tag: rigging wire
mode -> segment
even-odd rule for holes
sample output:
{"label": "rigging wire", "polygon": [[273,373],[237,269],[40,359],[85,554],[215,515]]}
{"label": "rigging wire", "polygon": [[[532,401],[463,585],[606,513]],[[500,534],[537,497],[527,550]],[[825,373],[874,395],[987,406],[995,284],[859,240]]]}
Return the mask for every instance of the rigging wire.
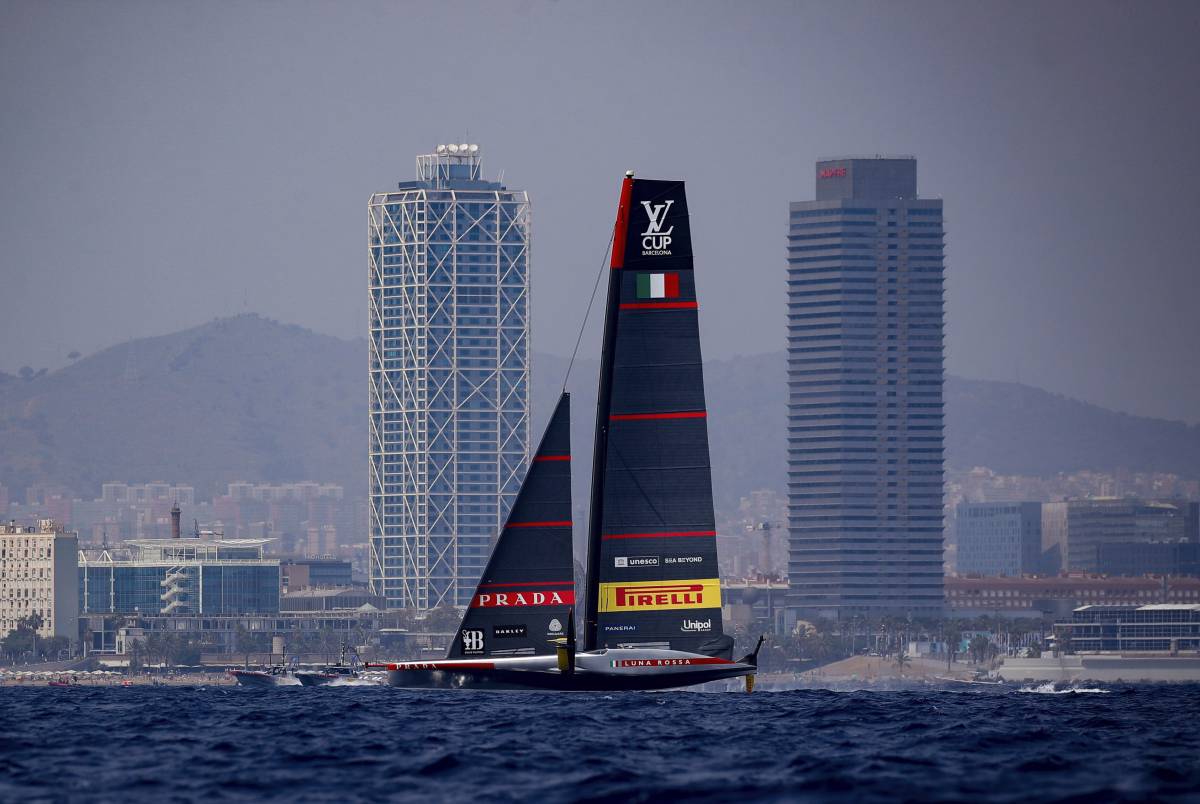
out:
{"label": "rigging wire", "polygon": [[565,392],[571,371],[576,358],[591,310],[594,304],[601,278],[604,274],[606,264],[609,260],[609,256],[614,242],[617,223],[615,221],[595,282],[576,341],[562,384],[562,391]]}

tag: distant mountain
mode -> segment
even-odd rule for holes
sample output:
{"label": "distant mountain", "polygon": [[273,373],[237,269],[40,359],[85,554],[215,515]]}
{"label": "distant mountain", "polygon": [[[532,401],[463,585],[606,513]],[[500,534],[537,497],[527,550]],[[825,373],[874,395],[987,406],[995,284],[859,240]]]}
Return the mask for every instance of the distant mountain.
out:
{"label": "distant mountain", "polygon": [[[162,480],[193,484],[204,498],[236,479],[275,482],[304,479],[340,483],[353,495],[366,494],[366,340],[347,341],[247,314],[160,337],[139,339],[101,351],[60,370],[26,377],[0,374],[0,481],[17,493],[33,483],[64,485],[84,495],[97,493],[101,482]],[[1200,478],[1200,426],[1125,415],[1019,384],[947,378],[947,464],[958,469],[981,465],[1003,473],[1041,475],[1084,469],[1170,472]],[[784,355],[780,352],[711,362],[705,365],[717,505],[731,506],[752,489],[785,487]],[[577,362],[572,373],[576,494],[587,489],[598,363],[590,359]],[[561,386],[567,360],[540,353],[533,358],[534,433],[535,441]]]}
{"label": "distant mountain", "polygon": [[349,492],[365,493],[367,434],[365,417],[367,350],[365,340],[345,341],[248,314],[159,337],[138,339],[102,351],[52,373],[28,380],[10,378],[0,386],[0,481],[16,491],[34,483],[62,484],[82,494],[97,493],[102,482],[164,480],[195,485],[199,495],[206,496],[233,480],[276,481],[312,478],[344,484]]}
{"label": "distant mountain", "polygon": [[966,379],[950,376],[946,381],[947,462],[958,469],[985,466],[1003,474],[1018,474],[1042,476],[1085,469],[1104,471],[1118,470],[1171,472],[1187,478],[1200,478],[1200,425],[1129,415],[1018,383]]}

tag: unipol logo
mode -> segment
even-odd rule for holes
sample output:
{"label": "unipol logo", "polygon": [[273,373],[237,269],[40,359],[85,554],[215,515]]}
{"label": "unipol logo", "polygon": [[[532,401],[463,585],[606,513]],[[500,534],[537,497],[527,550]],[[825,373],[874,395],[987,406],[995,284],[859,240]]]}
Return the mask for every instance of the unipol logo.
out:
{"label": "unipol logo", "polygon": [[711,619],[705,620],[695,620],[685,619],[681,626],[681,631],[691,633],[709,632],[712,628],[712,623]]}
{"label": "unipol logo", "polygon": [[642,256],[667,256],[671,254],[670,247],[672,239],[673,226],[663,230],[670,208],[675,201],[669,200],[659,204],[653,204],[649,201],[643,201],[642,204],[648,216],[647,228],[642,232]]}

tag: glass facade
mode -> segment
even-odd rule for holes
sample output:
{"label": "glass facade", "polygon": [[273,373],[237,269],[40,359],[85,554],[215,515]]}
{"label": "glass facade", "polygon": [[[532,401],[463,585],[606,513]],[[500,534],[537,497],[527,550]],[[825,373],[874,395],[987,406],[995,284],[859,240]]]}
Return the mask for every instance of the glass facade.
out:
{"label": "glass facade", "polygon": [[943,481],[943,306],[942,201],[917,198],[915,159],[846,159],[817,163],[817,200],[790,204],[788,274],[788,487],[790,607],[806,616],[940,613],[943,603],[942,485]]}
{"label": "glass facade", "polygon": [[961,502],[956,511],[956,571],[961,575],[1004,576],[1016,577],[1039,572],[1041,564],[1041,502]]}
{"label": "glass facade", "polygon": [[180,616],[201,615],[224,616],[277,613],[279,609],[280,571],[278,559],[263,558],[262,551],[263,540],[232,540],[227,543],[181,539],[134,542],[129,556],[121,555],[119,550],[105,550],[94,556],[82,555],[79,564],[79,595],[81,614],[127,613],[158,614]]}
{"label": "glass facade", "polygon": [[1200,650],[1200,605],[1181,605],[1160,604],[1137,607],[1084,606],[1074,611],[1070,622],[1057,624],[1055,629],[1065,634],[1070,652],[1166,652]]}
{"label": "glass facade", "polygon": [[417,180],[400,184],[397,192],[373,194],[368,209],[370,312],[370,422],[371,588],[393,607],[428,609],[443,605],[466,606],[485,565],[491,545],[516,497],[529,453],[529,352],[528,309],[530,210],[526,194],[483,179],[476,146],[454,146],[417,159]]}

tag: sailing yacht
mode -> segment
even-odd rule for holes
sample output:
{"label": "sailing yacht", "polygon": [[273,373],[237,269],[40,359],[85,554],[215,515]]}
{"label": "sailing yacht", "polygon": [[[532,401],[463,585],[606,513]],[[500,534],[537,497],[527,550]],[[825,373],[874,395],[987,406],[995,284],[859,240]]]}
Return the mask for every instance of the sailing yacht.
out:
{"label": "sailing yacht", "polygon": [[593,457],[581,651],[576,644],[576,588],[572,562],[570,399],[565,391],[557,403],[516,500],[445,660],[386,663],[390,684],[396,687],[582,690],[647,690],[679,687],[745,675],[750,690],[759,648],[739,660],[732,660],[733,641],[723,630],[707,425],[689,219],[683,182],[636,179],[628,172],[622,184],[610,264]]}

